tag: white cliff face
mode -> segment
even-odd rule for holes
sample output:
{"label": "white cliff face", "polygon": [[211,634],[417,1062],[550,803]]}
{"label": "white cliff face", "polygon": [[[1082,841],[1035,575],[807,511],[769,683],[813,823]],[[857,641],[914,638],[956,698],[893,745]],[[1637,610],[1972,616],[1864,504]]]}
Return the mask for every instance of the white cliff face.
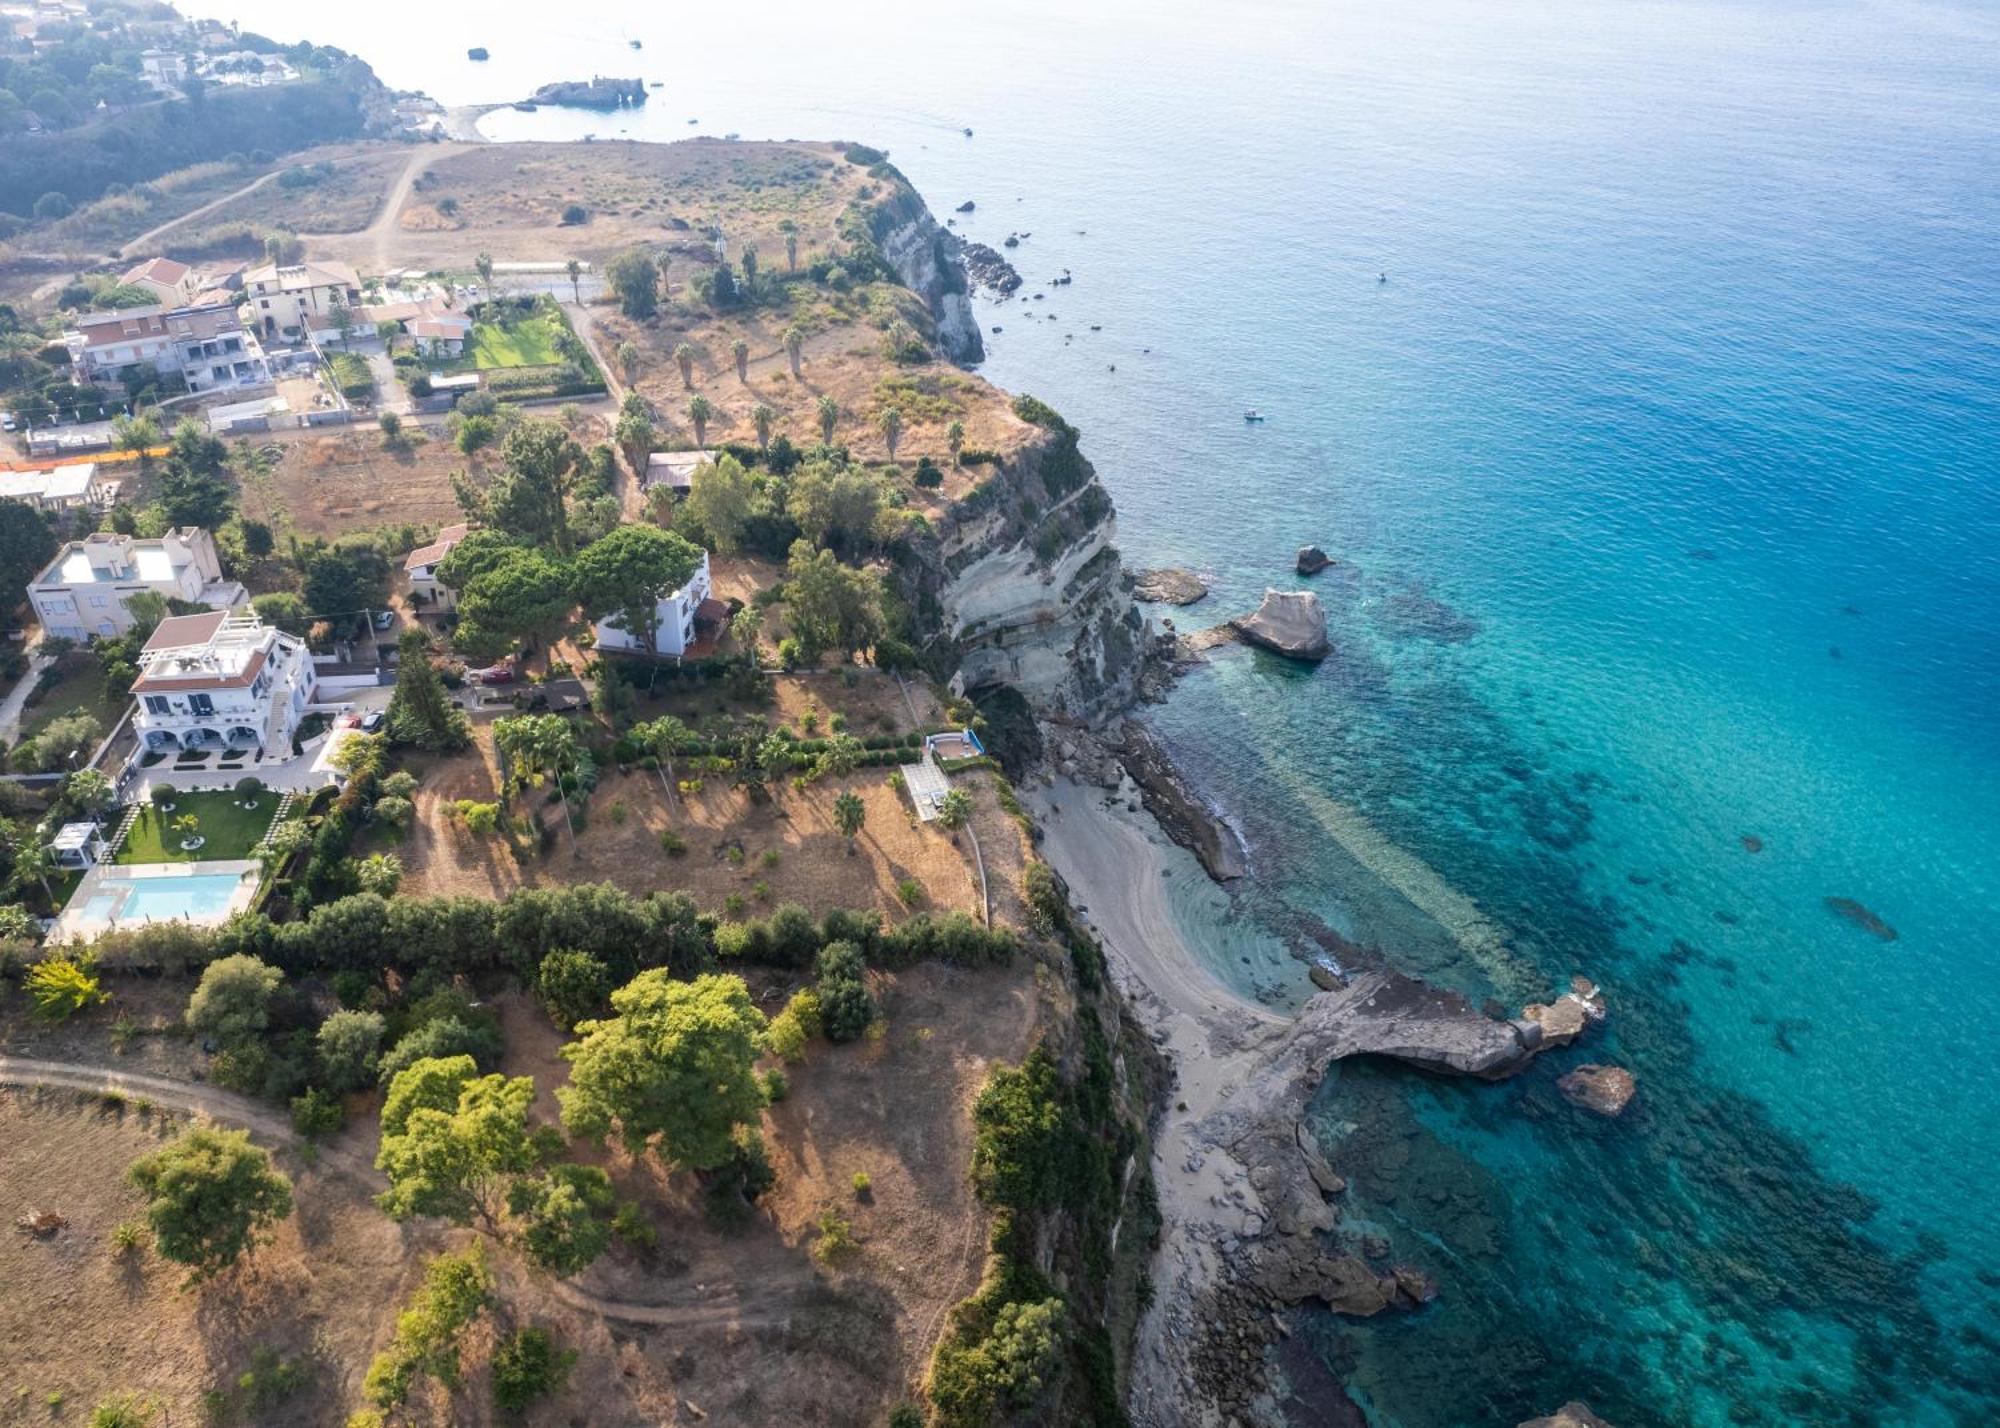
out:
{"label": "white cliff face", "polygon": [[[1088,724],[1100,723],[1131,704],[1151,636],[1131,597],[1130,584],[1112,541],[1115,525],[1109,499],[1074,449],[1074,434],[1047,433],[989,480],[989,488],[941,526],[933,585],[925,592],[936,601],[938,638],[950,642],[957,655],[956,687],[968,692],[999,684],[1012,685],[1045,717]],[[1052,451],[1069,442],[1065,469],[1085,472],[1083,483],[1053,502],[1041,475]]]}
{"label": "white cliff face", "polygon": [[900,281],[927,304],[934,321],[938,346],[954,363],[968,367],[984,359],[983,344],[971,305],[969,284],[960,252],[961,240],[937,223],[919,195],[898,176],[891,196],[867,210],[868,225],[875,244]]}

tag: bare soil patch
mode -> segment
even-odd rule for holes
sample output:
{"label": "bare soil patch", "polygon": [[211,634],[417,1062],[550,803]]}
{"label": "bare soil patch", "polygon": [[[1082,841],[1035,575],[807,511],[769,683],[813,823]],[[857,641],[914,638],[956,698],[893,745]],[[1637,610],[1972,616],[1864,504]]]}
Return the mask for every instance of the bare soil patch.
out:
{"label": "bare soil patch", "polygon": [[[371,226],[395,179],[409,159],[409,149],[399,146],[347,147],[312,151],[293,157],[279,166],[279,178],[210,212],[199,221],[200,231],[235,223],[248,223],[260,229],[279,227],[306,234],[349,234]],[[333,168],[307,185],[287,187],[282,176],[287,169],[311,169],[322,163]],[[198,229],[176,236],[179,241],[195,240]]]}

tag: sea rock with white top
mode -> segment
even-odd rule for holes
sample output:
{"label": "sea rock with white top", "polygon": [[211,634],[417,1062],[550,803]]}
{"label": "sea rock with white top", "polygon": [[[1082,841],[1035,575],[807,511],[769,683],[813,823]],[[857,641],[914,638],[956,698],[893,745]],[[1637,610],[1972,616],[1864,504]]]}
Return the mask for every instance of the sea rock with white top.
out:
{"label": "sea rock with white top", "polygon": [[1320,546],[1312,544],[1300,548],[1297,554],[1295,566],[1297,573],[1303,576],[1315,575],[1330,567],[1334,562]]}
{"label": "sea rock with white top", "polygon": [[1240,639],[1285,657],[1316,663],[1329,653],[1325,613],[1316,595],[1310,592],[1284,591],[1270,588],[1256,613],[1230,620],[1229,625]]}
{"label": "sea rock with white top", "polygon": [[1635,1078],[1623,1067],[1585,1063],[1565,1075],[1557,1081],[1558,1090],[1572,1103],[1606,1118],[1616,1118],[1624,1111],[1636,1092]]}

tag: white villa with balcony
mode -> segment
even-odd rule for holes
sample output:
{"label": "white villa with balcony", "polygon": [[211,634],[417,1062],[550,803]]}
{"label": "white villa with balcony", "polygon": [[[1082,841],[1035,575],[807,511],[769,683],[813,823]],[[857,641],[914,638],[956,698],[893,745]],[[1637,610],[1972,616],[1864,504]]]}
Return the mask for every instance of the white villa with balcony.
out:
{"label": "white villa with balcony", "polygon": [[136,701],[133,727],[143,747],[152,752],[229,749],[289,754],[293,736],[316,691],[315,666],[304,642],[265,624],[253,614],[216,613],[175,617],[162,622],[140,652],[141,672],[132,689]]}
{"label": "white villa with balcony", "polygon": [[354,269],[345,264],[331,261],[314,261],[285,265],[269,264],[249,270],[243,277],[243,302],[251,309],[254,322],[266,338],[331,340],[338,335],[337,310],[347,312],[353,329],[360,330],[365,323],[360,310],[360,282]]}
{"label": "white villa with balcony", "polygon": [[[697,571],[684,586],[662,597],[657,607],[658,625],[654,653],[675,658],[705,652],[697,647],[718,637],[728,611],[726,604],[712,598],[709,557],[704,550]],[[611,616],[595,622],[597,649],[646,653],[644,631],[629,631],[611,622],[619,617]]]}
{"label": "white villa with balcony", "polygon": [[245,329],[233,303],[172,309],[145,307],[79,316],[74,329],[63,334],[79,384],[115,384],[127,368],[146,367],[162,375],[178,375],[192,394],[263,387],[273,382],[269,363],[255,335]]}
{"label": "white villa with balcony", "polygon": [[96,636],[114,638],[133,628],[135,621],[125,602],[143,591],[224,610],[248,599],[240,582],[224,581],[213,537],[203,529],[187,526],[151,540],[103,532],[67,544],[26,591],[46,635],[81,641]]}

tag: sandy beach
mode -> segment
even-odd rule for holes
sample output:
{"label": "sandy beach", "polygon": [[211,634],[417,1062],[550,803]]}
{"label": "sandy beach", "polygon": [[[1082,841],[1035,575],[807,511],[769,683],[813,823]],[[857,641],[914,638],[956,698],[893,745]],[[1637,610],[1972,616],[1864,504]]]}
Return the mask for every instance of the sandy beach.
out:
{"label": "sandy beach", "polygon": [[1214,1252],[1217,1241],[1261,1227],[1260,1208],[1242,1165],[1196,1129],[1238,1089],[1293,1021],[1240,997],[1210,972],[1176,926],[1165,890],[1172,879],[1207,879],[1193,856],[1170,841],[1148,813],[1130,811],[1130,797],[1061,779],[1024,797],[1044,829],[1043,853],[1070,886],[1072,901],[1101,943],[1127,1005],[1174,1066],[1173,1098],[1158,1126],[1153,1165],[1164,1224],[1156,1264],[1157,1295],[1138,1332],[1129,1405],[1135,1424],[1166,1426],[1190,1422],[1179,1370],[1189,1346],[1202,1332],[1193,1308],[1226,1271]]}

